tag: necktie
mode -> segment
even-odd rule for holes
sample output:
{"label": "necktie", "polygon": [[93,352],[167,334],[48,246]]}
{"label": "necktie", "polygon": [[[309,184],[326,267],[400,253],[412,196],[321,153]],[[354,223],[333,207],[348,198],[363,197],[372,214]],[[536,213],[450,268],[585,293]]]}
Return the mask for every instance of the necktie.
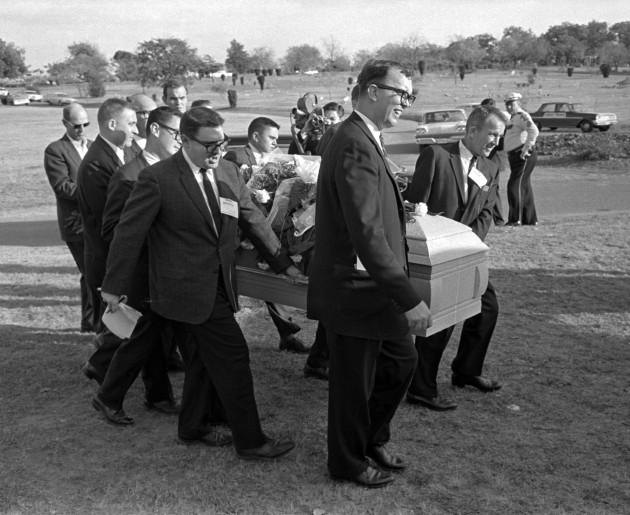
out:
{"label": "necktie", "polygon": [[218,234],[220,234],[221,228],[221,215],[219,205],[211,183],[207,175],[207,169],[201,167],[200,172],[202,176],[202,184],[210,207],[210,211]]}
{"label": "necktie", "polygon": [[385,148],[383,136],[381,132],[379,135],[379,139],[381,147],[382,150],[385,157],[387,157],[387,152]]}
{"label": "necktie", "polygon": [[468,200],[468,193],[470,190],[474,182],[469,176],[471,171],[473,170],[476,164],[477,160],[477,156],[473,156],[470,161],[467,174],[466,175],[467,182],[466,201]]}

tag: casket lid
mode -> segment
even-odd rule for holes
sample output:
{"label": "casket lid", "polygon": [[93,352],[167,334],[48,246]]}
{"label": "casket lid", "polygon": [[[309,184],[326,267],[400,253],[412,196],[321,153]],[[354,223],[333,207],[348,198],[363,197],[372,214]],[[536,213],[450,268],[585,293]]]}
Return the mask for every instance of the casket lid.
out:
{"label": "casket lid", "polygon": [[409,249],[409,262],[432,266],[446,262],[486,253],[488,248],[472,231],[470,227],[440,215],[426,215],[422,217],[416,217],[416,222],[406,226]]}

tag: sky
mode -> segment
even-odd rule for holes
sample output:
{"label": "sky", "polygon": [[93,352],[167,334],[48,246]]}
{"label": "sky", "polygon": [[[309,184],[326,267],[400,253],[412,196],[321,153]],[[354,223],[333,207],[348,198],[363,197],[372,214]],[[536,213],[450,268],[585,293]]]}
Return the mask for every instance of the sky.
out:
{"label": "sky", "polygon": [[186,40],[202,56],[209,53],[217,62],[224,62],[231,39],[236,39],[249,51],[259,47],[272,47],[277,59],[282,59],[288,47],[307,44],[324,49],[323,41],[333,37],[349,57],[361,49],[374,50],[387,43],[399,43],[412,36],[424,42],[445,46],[457,37],[488,33],[500,39],[505,28],[513,25],[532,30],[538,36],[552,26],[567,22],[585,24],[593,20],[606,22],[610,25],[622,21],[630,21],[630,0],[307,0],[232,0],[222,1],[196,0],[181,1],[169,0],[3,0],[0,17],[0,39],[25,49],[25,62],[32,70],[68,58],[67,46],[75,42],[88,41],[95,44],[110,59],[117,50],[135,51],[138,43],[156,38],[175,37]]}

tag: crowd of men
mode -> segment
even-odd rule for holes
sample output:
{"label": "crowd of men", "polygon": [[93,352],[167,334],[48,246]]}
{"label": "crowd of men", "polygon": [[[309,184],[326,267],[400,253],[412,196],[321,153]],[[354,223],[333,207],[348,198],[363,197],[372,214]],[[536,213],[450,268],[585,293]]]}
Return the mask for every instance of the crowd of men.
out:
{"label": "crowd of men", "polygon": [[[456,144],[428,146],[419,156],[410,186],[401,194],[383,142],[382,130],[393,127],[415,99],[410,74],[395,61],[377,60],[367,62],[352,93],[353,112],[343,122],[344,108],[334,102],[309,115],[294,133],[293,152],[322,155],[317,191],[317,239],[308,269],[302,272],[293,264],[243,180],[240,166],[260,164],[264,155],[277,149],[279,124],[262,116],[250,122],[247,146],[229,150],[221,116],[207,100],[196,100],[189,109],[185,84],[171,80],[163,86],[162,107],[144,94],[104,101],[97,113],[98,135],[92,142],[85,135],[89,115],[79,103],[63,108],[64,135],[45,150],[45,168],[57,198],[60,231],[81,273],[81,330],[95,332],[95,350],[82,372],[100,385],[91,403],[110,423],[122,426],[135,423],[122,407],[126,394],[139,374],[143,378],[146,407],[166,415],[179,414],[178,437],[182,445],[232,446],[242,459],[273,460],[292,450],[294,441],[270,438],[262,429],[255,398],[247,343],[233,314],[239,309],[234,258],[238,230],[244,233],[275,272],[300,281],[308,274],[307,316],[319,323],[312,348],[296,336],[301,329],[285,306],[268,302],[267,310],[279,333],[279,349],[308,354],[303,375],[329,381],[328,468],[333,478],[372,488],[388,485],[408,463],[389,448],[390,423],[402,400],[438,411],[455,409],[456,405],[438,395],[436,378],[441,358],[454,327],[428,337],[420,337],[431,324],[431,311],[409,280],[405,232],[405,201],[427,204],[428,210],[466,224],[483,240],[492,224],[498,191],[499,161],[494,154],[502,138],[512,169],[508,192],[511,225],[537,223],[529,179],[535,162],[534,134],[515,93],[505,99],[511,118],[489,103],[474,110],[468,119],[464,138]],[[482,296],[482,312],[464,322],[457,355],[452,363],[452,385],[490,392],[501,388],[499,382],[483,377],[483,365],[498,316],[498,300],[491,282]],[[142,314],[130,338],[120,339],[101,321],[105,310],[116,313],[124,302]],[[175,397],[167,371],[179,360],[185,372],[181,402]]]}

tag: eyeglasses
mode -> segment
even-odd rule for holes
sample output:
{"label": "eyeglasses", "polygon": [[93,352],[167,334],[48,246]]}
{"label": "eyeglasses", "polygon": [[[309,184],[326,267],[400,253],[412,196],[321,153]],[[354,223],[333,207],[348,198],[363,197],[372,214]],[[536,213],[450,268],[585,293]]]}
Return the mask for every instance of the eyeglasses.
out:
{"label": "eyeglasses", "polygon": [[136,114],[137,116],[148,117],[151,112],[152,111],[141,110],[140,111],[136,111]]}
{"label": "eyeglasses", "polygon": [[416,101],[416,96],[411,95],[404,90],[396,88],[386,85],[378,83],[371,83],[378,88],[389,90],[393,91],[400,95],[400,102],[403,106],[408,107],[412,105]]}
{"label": "eyeglasses", "polygon": [[163,124],[159,122],[155,122],[156,124],[164,129],[170,134],[171,134],[176,141],[181,141],[181,132],[178,130]]}
{"label": "eyeglasses", "polygon": [[73,124],[69,121],[65,119],[63,120],[66,124],[71,125],[74,130],[78,130],[82,128],[88,127],[90,124],[90,122],[87,122],[83,124]]}
{"label": "eyeglasses", "polygon": [[210,154],[215,154],[218,150],[221,152],[225,150],[228,146],[231,140],[226,136],[223,140],[207,142],[203,142],[191,136],[187,136],[187,138],[205,147],[206,152]]}

